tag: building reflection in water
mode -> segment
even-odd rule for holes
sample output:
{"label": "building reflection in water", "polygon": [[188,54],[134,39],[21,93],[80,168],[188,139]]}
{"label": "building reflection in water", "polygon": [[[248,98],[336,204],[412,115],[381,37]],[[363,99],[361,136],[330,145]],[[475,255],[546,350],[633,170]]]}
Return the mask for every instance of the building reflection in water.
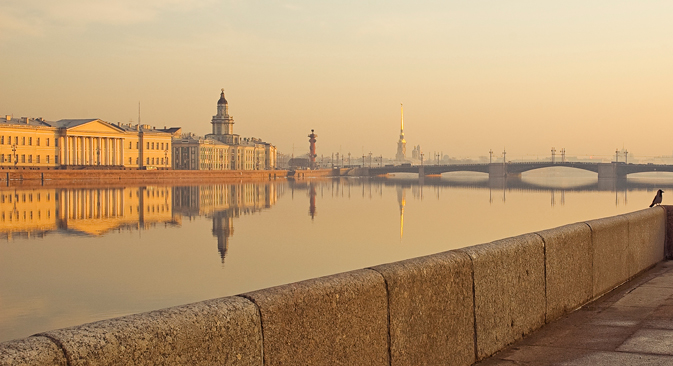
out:
{"label": "building reflection in water", "polygon": [[399,204],[400,216],[400,238],[401,240],[403,236],[404,220],[404,210],[406,203],[406,188],[408,187],[404,187],[401,185],[397,185],[396,188],[398,204]]}
{"label": "building reflection in water", "polygon": [[172,192],[170,187],[150,187],[55,189],[40,188],[34,189],[9,189],[0,191],[0,237],[7,239],[14,237],[42,237],[51,231],[62,231],[69,234],[98,236],[114,230],[131,230],[146,229],[159,223],[178,224],[172,216],[171,198]]}
{"label": "building reflection in water", "polygon": [[220,255],[223,262],[228,248],[229,239],[234,233],[233,220],[243,214],[250,214],[271,207],[278,199],[280,190],[278,184],[240,183],[186,187],[151,186],[137,187],[91,188],[68,189],[64,188],[8,189],[0,191],[0,237],[8,240],[19,237],[27,238],[44,236],[51,232],[62,232],[69,235],[82,235],[99,236],[114,231],[132,231],[151,228],[159,224],[181,226],[183,217],[205,216],[212,219],[212,233],[217,238]]}
{"label": "building reflection in water", "polygon": [[212,218],[212,233],[217,239],[220,256],[223,264],[229,245],[229,238],[233,236],[234,232],[233,220],[241,215],[248,215],[269,208],[276,203],[282,190],[278,184],[272,183],[241,183],[237,184],[224,184],[203,186],[173,187],[173,214],[178,217],[186,216],[190,218],[201,216]]}

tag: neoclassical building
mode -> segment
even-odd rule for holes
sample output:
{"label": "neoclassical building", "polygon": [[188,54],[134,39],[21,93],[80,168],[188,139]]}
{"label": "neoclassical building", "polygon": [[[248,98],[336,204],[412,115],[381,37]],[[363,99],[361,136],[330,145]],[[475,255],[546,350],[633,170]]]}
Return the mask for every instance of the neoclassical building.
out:
{"label": "neoclassical building", "polygon": [[173,153],[174,157],[173,168],[183,170],[256,170],[275,169],[277,152],[275,146],[256,138],[243,138],[233,132],[234,119],[229,114],[227,101],[223,89],[217,104],[217,113],[212,119],[212,133],[202,138],[191,135],[187,135],[173,139]]}
{"label": "neoclassical building", "polygon": [[148,125],[112,124],[99,119],[67,119],[56,121],[46,121],[40,118],[34,119],[23,117],[17,119],[7,115],[0,123],[0,169],[123,169],[168,169],[172,166],[170,146],[172,135],[168,130],[156,129]]}

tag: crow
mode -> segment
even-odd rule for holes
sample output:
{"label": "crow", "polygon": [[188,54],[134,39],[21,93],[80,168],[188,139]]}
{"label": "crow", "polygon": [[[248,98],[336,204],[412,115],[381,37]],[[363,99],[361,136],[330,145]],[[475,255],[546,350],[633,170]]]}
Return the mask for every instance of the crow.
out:
{"label": "crow", "polygon": [[661,203],[662,201],[662,195],[664,191],[660,189],[659,189],[656,194],[656,195],[653,200],[651,205],[648,207],[652,207]]}

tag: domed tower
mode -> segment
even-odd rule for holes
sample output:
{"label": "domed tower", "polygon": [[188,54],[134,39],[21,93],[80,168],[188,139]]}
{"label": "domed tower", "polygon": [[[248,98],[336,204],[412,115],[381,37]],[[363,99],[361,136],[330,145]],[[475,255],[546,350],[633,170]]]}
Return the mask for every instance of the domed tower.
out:
{"label": "domed tower", "polygon": [[233,133],[233,127],[234,121],[233,117],[228,114],[228,103],[224,94],[224,89],[222,89],[220,97],[217,103],[217,114],[213,117],[211,122],[212,126],[212,134],[205,135],[208,138],[212,138],[222,142],[231,144],[234,143],[238,143],[238,136]]}

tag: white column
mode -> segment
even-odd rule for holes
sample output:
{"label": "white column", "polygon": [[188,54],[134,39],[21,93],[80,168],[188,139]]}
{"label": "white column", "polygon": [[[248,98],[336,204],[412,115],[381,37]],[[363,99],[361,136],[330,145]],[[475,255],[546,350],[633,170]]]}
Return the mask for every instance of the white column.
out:
{"label": "white column", "polygon": [[[119,165],[124,165],[126,164],[124,158],[124,151],[125,147],[124,145],[125,141],[122,139],[120,139],[120,147],[121,145],[120,152],[120,160],[121,164]],[[123,210],[122,211],[123,213]]]}

